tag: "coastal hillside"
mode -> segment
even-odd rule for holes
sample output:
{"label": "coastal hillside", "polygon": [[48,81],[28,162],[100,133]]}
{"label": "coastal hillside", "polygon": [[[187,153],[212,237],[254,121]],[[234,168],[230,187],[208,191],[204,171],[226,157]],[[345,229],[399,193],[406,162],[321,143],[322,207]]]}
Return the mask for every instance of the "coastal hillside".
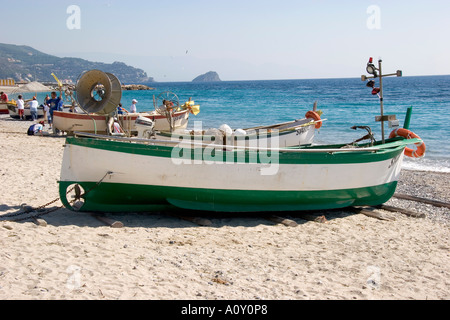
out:
{"label": "coastal hillside", "polygon": [[96,62],[92,62],[84,59],[67,57],[62,58],[41,52],[31,47],[27,46],[7,44],[0,43],[0,79],[12,78],[16,81],[28,81],[53,82],[55,81],[51,74],[54,73],[60,80],[70,80],[75,83],[80,74],[85,70],[98,69],[103,71],[112,73],[118,77],[121,82],[126,84],[135,83],[154,82],[153,78],[147,76],[146,72],[140,69],[129,66],[122,62],[115,62],[111,64]]}
{"label": "coastal hillside", "polygon": [[206,73],[199,76],[192,80],[192,82],[211,82],[222,81],[217,73],[218,72],[210,71]]}

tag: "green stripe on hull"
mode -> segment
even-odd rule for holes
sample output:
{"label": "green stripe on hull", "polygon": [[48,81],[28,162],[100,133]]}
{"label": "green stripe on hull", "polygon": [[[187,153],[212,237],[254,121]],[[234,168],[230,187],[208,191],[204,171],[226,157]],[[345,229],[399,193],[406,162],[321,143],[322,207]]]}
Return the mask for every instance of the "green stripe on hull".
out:
{"label": "green stripe on hull", "polygon": [[85,197],[85,203],[79,211],[120,212],[131,212],[152,211],[159,206],[172,205],[184,209],[227,212],[291,211],[314,210],[341,208],[354,205],[377,205],[388,201],[394,193],[397,185],[396,181],[378,186],[341,190],[311,191],[259,191],[188,188],[111,183],[101,183],[97,187],[95,182],[75,182],[60,181],[60,196],[64,205],[68,208],[72,209],[66,198],[66,191],[71,184],[78,183],[86,190],[90,190]]}

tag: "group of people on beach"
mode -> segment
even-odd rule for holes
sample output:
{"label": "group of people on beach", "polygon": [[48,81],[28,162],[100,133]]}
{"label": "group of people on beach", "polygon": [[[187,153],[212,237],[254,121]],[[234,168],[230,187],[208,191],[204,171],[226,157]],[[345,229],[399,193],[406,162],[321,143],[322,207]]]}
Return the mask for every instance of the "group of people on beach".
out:
{"label": "group of people on beach", "polygon": [[[53,115],[54,111],[63,111],[63,101],[61,93],[58,97],[56,92],[51,92],[51,96],[46,95],[44,102],[41,106],[43,106],[44,120],[34,124],[28,129],[28,134],[31,135],[37,134],[42,132],[45,125],[45,121],[46,119],[49,126],[49,130],[52,130],[56,134],[60,132],[53,126]],[[136,104],[139,102],[135,99],[132,99],[132,103],[128,112],[119,102],[116,112],[120,114],[137,113],[137,109]],[[32,119],[35,122],[38,118],[37,111],[39,103],[34,95],[32,100],[28,102]],[[25,104],[22,95],[19,95],[17,101],[18,111],[20,119],[25,120],[24,112]],[[114,120],[111,131],[115,133],[124,133],[120,126],[116,117],[114,116]],[[68,112],[77,112],[74,106]]]}
{"label": "group of people on beach", "polygon": [[[44,119],[47,119],[51,129],[51,127],[53,116],[53,111],[58,110],[62,110],[63,105],[63,101],[61,95],[57,98],[56,92],[52,92],[50,98],[47,94],[42,105],[44,112]],[[31,100],[27,103],[30,109],[30,114],[33,121],[38,120],[38,110],[39,104],[35,95]],[[25,102],[22,95],[18,95],[16,102],[19,119],[24,120],[26,119],[24,114],[25,106]],[[2,91],[2,102],[8,102],[8,97]]]}
{"label": "group of people on beach", "polygon": [[[42,132],[45,125],[45,119],[49,125],[49,129],[52,130],[53,116],[53,111],[58,110],[63,111],[63,101],[60,93],[59,98],[55,92],[51,92],[51,98],[47,94],[44,100],[44,102],[41,106],[43,107],[44,119],[30,126],[27,132],[28,135],[34,135]],[[38,108],[39,104],[35,95],[28,103],[32,120],[35,121],[38,119]],[[19,95],[17,101],[16,100],[18,111],[19,119],[25,120],[24,112],[25,106],[22,95]],[[53,128],[53,133],[57,133],[56,128]]]}

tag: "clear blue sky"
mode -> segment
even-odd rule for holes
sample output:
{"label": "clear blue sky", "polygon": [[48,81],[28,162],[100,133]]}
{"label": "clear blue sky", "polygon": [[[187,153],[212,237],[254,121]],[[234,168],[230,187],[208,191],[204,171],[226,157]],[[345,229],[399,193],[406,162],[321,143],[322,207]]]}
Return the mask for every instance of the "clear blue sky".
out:
{"label": "clear blue sky", "polygon": [[[1,0],[2,30],[0,34],[0,42],[31,46],[43,52],[60,56],[78,57],[101,62],[121,61],[144,70],[158,81],[189,81],[198,75],[211,70],[217,71],[223,80],[295,79],[308,78],[357,77],[363,74],[368,57],[382,58],[385,70],[389,72],[402,68],[404,75],[421,75],[450,74],[450,0],[417,1],[313,0],[280,0],[276,1],[258,0],[219,0],[149,1],[119,0],[61,1]],[[70,16],[66,11],[71,4],[80,7],[80,29],[69,30],[66,22]],[[368,28],[368,20],[374,23],[373,13],[366,12],[371,4],[379,7],[379,23],[375,29]]]}

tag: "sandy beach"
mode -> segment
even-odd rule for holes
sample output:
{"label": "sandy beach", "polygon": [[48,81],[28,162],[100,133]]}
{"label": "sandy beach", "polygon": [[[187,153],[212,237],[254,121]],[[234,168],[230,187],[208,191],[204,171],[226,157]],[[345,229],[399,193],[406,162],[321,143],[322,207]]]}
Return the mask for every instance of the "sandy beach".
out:
{"label": "sandy beach", "polygon": [[[123,222],[124,228],[112,228],[86,213],[76,213],[62,208],[40,217],[48,224],[44,227],[31,220],[15,222],[0,220],[0,300],[27,299],[148,299],[155,300],[208,299],[293,300],[316,299],[450,299],[450,248],[449,235],[450,209],[393,198],[387,204],[408,209],[425,214],[425,218],[414,218],[399,213],[383,211],[384,215],[393,220],[381,220],[345,210],[324,211],[315,214],[326,216],[327,224],[302,219],[300,213],[279,213],[278,215],[295,221],[298,226],[286,226],[256,214],[197,214],[211,222],[211,226],[200,226],[192,222],[163,213],[133,214],[107,214],[109,218]],[[11,214],[21,210],[20,204],[37,207],[58,198],[58,186],[64,141],[63,137],[27,136],[26,131],[32,122],[12,120],[8,115],[0,117],[0,215]],[[449,174],[403,170],[397,192],[450,202]],[[55,209],[62,204],[58,201],[48,206]]]}

